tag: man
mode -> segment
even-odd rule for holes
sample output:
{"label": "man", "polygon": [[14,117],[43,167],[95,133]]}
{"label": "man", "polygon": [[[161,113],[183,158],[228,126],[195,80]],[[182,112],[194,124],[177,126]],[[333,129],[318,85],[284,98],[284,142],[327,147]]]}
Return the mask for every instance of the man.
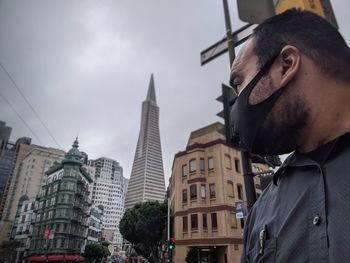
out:
{"label": "man", "polygon": [[293,9],[269,19],[258,26],[232,65],[231,84],[239,95],[232,109],[233,129],[246,149],[252,153],[261,154],[280,154],[293,152],[274,176],[273,181],[256,202],[248,217],[245,228],[242,262],[316,262],[350,262],[350,76],[350,49],[336,29],[320,17],[310,12]]}

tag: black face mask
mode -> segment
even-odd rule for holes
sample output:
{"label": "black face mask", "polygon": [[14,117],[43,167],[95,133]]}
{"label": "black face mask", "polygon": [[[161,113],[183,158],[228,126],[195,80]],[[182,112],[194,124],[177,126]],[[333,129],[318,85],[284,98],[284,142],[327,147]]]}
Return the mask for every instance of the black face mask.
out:
{"label": "black face mask", "polygon": [[276,58],[276,56],[267,63],[263,67],[241,93],[236,100],[232,108],[231,115],[231,123],[233,123],[233,131],[234,135],[232,139],[234,144],[240,141],[240,146],[251,153],[258,154],[268,154],[265,150],[264,142],[258,141],[256,139],[257,134],[267,116],[285,89],[284,86],[275,92],[269,97],[263,101],[255,105],[249,105],[249,97],[252,91],[263,76],[267,74]]}

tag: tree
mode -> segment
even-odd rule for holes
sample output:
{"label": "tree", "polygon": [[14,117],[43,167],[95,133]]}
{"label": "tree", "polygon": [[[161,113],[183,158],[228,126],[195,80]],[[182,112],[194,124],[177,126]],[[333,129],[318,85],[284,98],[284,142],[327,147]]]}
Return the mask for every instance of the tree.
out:
{"label": "tree", "polygon": [[110,253],[107,247],[104,246],[99,244],[87,244],[85,248],[85,255],[88,259],[90,263],[91,262],[95,263],[97,261],[95,260],[100,261],[101,259],[110,255]]}
{"label": "tree", "polygon": [[187,254],[185,261],[188,263],[197,263],[198,261],[198,252],[196,248],[190,248],[190,249]]}
{"label": "tree", "polygon": [[147,202],[137,204],[132,208],[126,210],[123,217],[120,222],[119,227],[121,233],[125,239],[134,244],[134,248],[137,252],[153,262],[157,262],[158,256],[157,244],[162,238],[163,228],[166,222],[167,208],[167,203],[160,203],[156,201],[149,201]]}

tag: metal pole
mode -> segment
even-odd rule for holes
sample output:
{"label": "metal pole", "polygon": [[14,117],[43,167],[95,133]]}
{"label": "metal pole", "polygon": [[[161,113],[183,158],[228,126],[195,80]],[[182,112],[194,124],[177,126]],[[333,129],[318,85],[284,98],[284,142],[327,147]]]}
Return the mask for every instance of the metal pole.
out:
{"label": "metal pole", "polygon": [[[167,213],[167,242],[169,242],[170,238],[170,199],[168,196],[167,202],[168,200]],[[167,253],[168,260],[166,261],[171,262],[172,262],[172,251],[168,251],[168,255]],[[168,250],[168,246],[167,245],[167,250]]]}
{"label": "metal pole", "polygon": [[250,155],[247,151],[242,150],[241,153],[243,171],[243,175],[244,179],[247,204],[248,211],[250,211],[250,210],[256,201],[256,193],[255,188],[254,179],[252,171]]}
{"label": "metal pole", "polygon": [[[252,172],[250,156],[248,152],[243,150],[242,149],[241,154],[243,173],[247,203],[248,210],[252,209],[251,208],[254,204],[256,200],[256,194],[253,176],[252,177]],[[232,31],[231,26],[231,22],[229,13],[228,4],[227,0],[223,0],[224,11],[225,17],[226,32],[227,36],[228,50],[230,62],[230,66],[231,66],[235,58],[235,52],[233,42]]]}
{"label": "metal pole", "polygon": [[224,12],[225,18],[226,32],[228,48],[229,58],[230,62],[230,66],[231,66],[235,58],[235,52],[233,43],[233,39],[231,26],[231,22],[229,13],[228,4],[227,0],[223,0]]}
{"label": "metal pole", "polygon": [[168,198],[167,202],[168,200],[167,215],[167,239],[169,242],[170,238],[170,198]]}

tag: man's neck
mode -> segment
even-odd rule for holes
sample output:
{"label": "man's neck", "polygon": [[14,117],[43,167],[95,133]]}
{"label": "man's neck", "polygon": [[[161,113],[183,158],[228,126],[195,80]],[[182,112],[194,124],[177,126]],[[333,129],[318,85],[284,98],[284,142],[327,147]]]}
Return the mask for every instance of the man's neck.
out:
{"label": "man's neck", "polygon": [[314,96],[311,100],[312,113],[311,121],[303,132],[303,137],[304,139],[301,147],[298,147],[298,151],[304,153],[312,151],[316,149],[320,146],[350,131],[350,85],[345,83],[328,79],[327,81],[321,80],[314,88],[315,92]]}

